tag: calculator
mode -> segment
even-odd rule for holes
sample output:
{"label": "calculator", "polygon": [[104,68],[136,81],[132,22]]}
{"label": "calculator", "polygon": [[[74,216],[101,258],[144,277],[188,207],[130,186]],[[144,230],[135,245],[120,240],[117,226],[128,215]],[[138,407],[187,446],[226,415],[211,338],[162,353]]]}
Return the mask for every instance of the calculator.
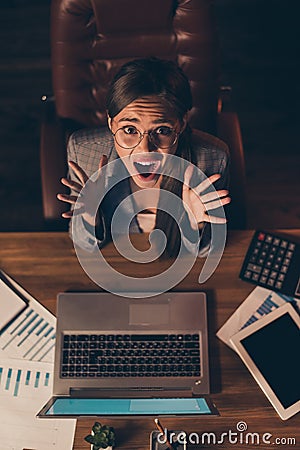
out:
{"label": "calculator", "polygon": [[287,238],[257,229],[253,237],[244,260],[240,274],[240,278],[255,284],[296,298],[300,298],[300,244],[292,241]]}

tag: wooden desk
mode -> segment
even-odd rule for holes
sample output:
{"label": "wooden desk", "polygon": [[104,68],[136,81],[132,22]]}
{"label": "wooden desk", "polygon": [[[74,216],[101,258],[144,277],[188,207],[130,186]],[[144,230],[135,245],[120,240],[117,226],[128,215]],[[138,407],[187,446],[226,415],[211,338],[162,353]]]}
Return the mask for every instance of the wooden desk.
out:
{"label": "wooden desk", "polygon": [[[263,433],[269,433],[273,436],[264,436],[272,442],[280,438],[282,443],[275,448],[300,449],[300,413],[286,422],[281,420],[237,355],[215,337],[215,333],[235,309],[252,290],[254,286],[240,280],[237,276],[252,235],[252,231],[236,231],[229,233],[227,246],[218,268],[212,277],[204,284],[200,286],[197,281],[201,261],[197,262],[188,276],[175,290],[205,290],[208,297],[212,390],[211,396],[220,412],[220,417],[176,418],[163,419],[163,425],[171,429],[182,429],[189,433],[213,432],[219,440],[222,433],[235,432],[237,423],[243,421],[247,423],[249,433],[259,433],[260,446],[243,443],[233,445],[234,435],[229,442],[228,437],[220,444],[192,445],[191,449],[206,448],[250,448],[269,449],[271,445],[262,443]],[[55,314],[56,293],[70,289],[95,291],[96,287],[83,271],[77,260],[71,241],[66,233],[0,233],[0,267],[17,281],[51,311]],[[149,435],[154,426],[152,418],[132,419],[109,418],[102,421],[116,428],[118,443],[117,449],[138,450],[148,449]],[[87,450],[90,446],[82,439],[89,431],[94,419],[79,419],[74,444],[74,450]],[[117,256],[112,246],[105,248],[105,256],[121,270],[131,271],[136,274],[137,265],[130,264]],[[300,238],[300,230],[288,230],[288,234]],[[297,444],[287,443],[287,438],[296,438]],[[139,265],[139,270],[144,270],[143,265]]]}

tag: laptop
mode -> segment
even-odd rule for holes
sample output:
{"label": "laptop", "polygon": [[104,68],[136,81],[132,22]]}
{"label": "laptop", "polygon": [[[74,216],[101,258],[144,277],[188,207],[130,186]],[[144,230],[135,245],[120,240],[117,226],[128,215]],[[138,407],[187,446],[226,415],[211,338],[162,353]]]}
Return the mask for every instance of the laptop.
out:
{"label": "laptop", "polygon": [[131,298],[104,292],[90,293],[70,293],[59,293],[57,301],[57,332],[55,352],[53,396],[39,413],[37,417],[71,417],[101,415],[114,415],[199,414],[217,414],[216,409],[205,395],[209,393],[209,367],[206,298],[205,292],[173,292],[161,294],[148,298]]}

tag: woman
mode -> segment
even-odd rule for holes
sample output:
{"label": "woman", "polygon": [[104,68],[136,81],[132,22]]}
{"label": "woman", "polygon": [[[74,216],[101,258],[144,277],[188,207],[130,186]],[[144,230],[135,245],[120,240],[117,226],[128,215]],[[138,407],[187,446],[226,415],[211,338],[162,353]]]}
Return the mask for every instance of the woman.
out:
{"label": "woman", "polygon": [[[217,139],[202,132],[196,141],[187,122],[187,115],[192,106],[192,98],[189,83],[182,71],[174,62],[152,58],[131,61],[122,67],[115,77],[108,92],[107,103],[108,129],[83,130],[75,133],[71,136],[68,147],[68,158],[70,179],[63,178],[61,182],[72,190],[70,195],[57,194],[60,200],[74,205],[81,191],[92,174],[99,170],[98,179],[102,177],[102,184],[97,183],[97,189],[104,189],[108,175],[104,168],[107,163],[122,157],[129,177],[112,188],[101,203],[96,216],[90,213],[88,206],[89,200],[97,193],[86,191],[80,199],[81,207],[75,211],[80,219],[73,228],[73,238],[83,249],[90,250],[103,245],[111,239],[110,224],[114,212],[124,198],[132,193],[151,188],[151,208],[133,201],[131,210],[125,208],[124,215],[138,211],[130,225],[130,232],[148,232],[155,228],[161,229],[167,237],[166,256],[177,256],[182,241],[188,250],[195,251],[195,244],[200,254],[206,253],[209,243],[208,231],[203,232],[204,225],[210,222],[223,224],[227,220],[207,212],[230,202],[227,189],[228,181],[228,156],[226,146]],[[161,203],[161,189],[174,194],[181,199],[182,208],[178,220],[171,217]],[[181,181],[178,175],[179,166],[174,167],[174,176],[163,175],[162,168],[167,155],[174,155],[192,163],[185,171]],[[189,187],[193,174],[193,164],[204,172],[209,181],[194,180],[195,191]],[[204,194],[209,185],[213,183],[220,190]],[[185,232],[182,238],[180,232],[178,221],[184,223]],[[70,211],[63,213],[64,218],[73,218],[73,206]],[[200,246],[196,238],[199,234],[202,229]],[[95,190],[96,183],[91,183],[90,191]]]}

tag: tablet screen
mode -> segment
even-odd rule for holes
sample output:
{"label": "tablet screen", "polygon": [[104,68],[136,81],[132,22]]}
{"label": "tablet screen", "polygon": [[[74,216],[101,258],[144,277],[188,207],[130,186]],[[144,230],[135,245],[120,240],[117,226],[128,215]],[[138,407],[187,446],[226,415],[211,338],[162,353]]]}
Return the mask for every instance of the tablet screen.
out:
{"label": "tablet screen", "polygon": [[287,312],[270,323],[246,337],[240,340],[241,343],[276,395],[282,406],[286,409],[300,400],[300,363],[299,365],[300,334],[298,326],[289,314]]}
{"label": "tablet screen", "polygon": [[54,399],[53,403],[45,412],[45,417],[56,416],[89,416],[97,415],[101,416],[110,415],[188,415],[215,414],[208,403],[205,398],[137,398],[131,399],[117,398],[105,399],[91,398],[87,399],[83,398],[63,398],[59,397]]}

